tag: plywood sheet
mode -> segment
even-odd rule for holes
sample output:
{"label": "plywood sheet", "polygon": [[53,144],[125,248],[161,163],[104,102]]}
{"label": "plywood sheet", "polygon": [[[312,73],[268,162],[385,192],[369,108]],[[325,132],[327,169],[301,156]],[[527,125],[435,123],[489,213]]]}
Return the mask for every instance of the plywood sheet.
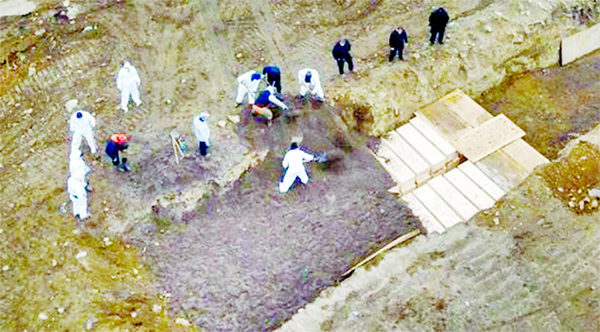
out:
{"label": "plywood sheet", "polygon": [[505,152],[502,149],[495,152],[475,163],[478,168],[498,185],[502,190],[507,191],[519,185],[530,173],[519,163],[512,158]]}
{"label": "plywood sheet", "polygon": [[531,146],[522,139],[519,139],[506,146],[501,149],[513,159],[523,166],[528,173],[532,172],[536,166],[550,162],[546,158]]}
{"label": "plywood sheet", "polygon": [[465,133],[472,129],[472,127],[460,119],[460,117],[455,113],[449,110],[445,105],[440,102],[428,106],[416,112],[415,113],[417,117],[420,117],[431,124],[435,128],[436,128],[445,139],[451,142]]}
{"label": "plywood sheet", "polygon": [[472,127],[476,127],[493,118],[493,116],[458,88],[445,96],[441,98],[442,103],[455,113],[465,122]]}
{"label": "plywood sheet", "polygon": [[524,136],[525,132],[517,126],[505,116],[501,114],[466,133],[455,141],[453,143],[459,152],[473,162],[476,162],[505,146]]}
{"label": "plywood sheet", "polygon": [[597,24],[585,30],[561,40],[561,65],[565,65],[595,50],[600,48],[600,24]]}

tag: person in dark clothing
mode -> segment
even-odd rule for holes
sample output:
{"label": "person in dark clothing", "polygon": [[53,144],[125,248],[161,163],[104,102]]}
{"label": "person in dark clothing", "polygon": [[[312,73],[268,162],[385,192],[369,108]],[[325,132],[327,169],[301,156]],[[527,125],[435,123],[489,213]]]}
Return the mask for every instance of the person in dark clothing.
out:
{"label": "person in dark clothing", "polygon": [[126,135],[121,133],[116,133],[111,135],[110,139],[107,143],[106,149],[106,153],[111,159],[114,166],[116,166],[119,171],[127,172],[129,171],[126,164],[127,158],[120,159],[119,154],[122,151],[126,150],[128,147],[127,141],[128,139]]}
{"label": "person in dark clothing", "polygon": [[397,53],[400,60],[403,60],[403,52],[404,44],[408,42],[408,37],[406,31],[402,27],[398,27],[393,30],[390,36],[389,45],[390,43],[390,54],[389,61],[392,62]]}
{"label": "person in dark clothing", "polygon": [[341,76],[344,72],[344,63],[347,62],[349,71],[353,71],[353,66],[352,57],[350,53],[351,49],[351,45],[347,39],[342,39],[337,42],[333,48],[332,53],[333,57],[336,59],[338,66],[340,74]]}
{"label": "person in dark clothing", "polygon": [[271,66],[266,66],[263,71],[263,75],[266,75],[266,79],[268,84],[273,86],[277,89],[277,93],[281,93],[281,74],[280,69],[279,67],[270,65]]}
{"label": "person in dark clothing", "polygon": [[448,14],[444,8],[440,7],[431,14],[429,18],[429,24],[431,28],[431,34],[430,43],[434,44],[436,40],[436,35],[438,40],[439,44],[443,44],[443,39],[446,26],[449,20]]}

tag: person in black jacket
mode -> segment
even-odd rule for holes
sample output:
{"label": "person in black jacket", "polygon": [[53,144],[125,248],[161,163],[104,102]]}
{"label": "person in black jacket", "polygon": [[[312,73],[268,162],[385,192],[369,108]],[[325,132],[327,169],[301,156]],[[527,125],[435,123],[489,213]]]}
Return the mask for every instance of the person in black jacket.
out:
{"label": "person in black jacket", "polygon": [[390,36],[389,45],[390,43],[390,54],[389,61],[392,62],[397,53],[400,60],[403,60],[403,52],[404,44],[408,42],[408,37],[406,31],[401,27],[397,27],[399,28],[394,28]]}
{"label": "person in black jacket", "polygon": [[337,62],[340,74],[341,76],[344,72],[344,62],[347,62],[349,71],[353,71],[353,66],[352,57],[350,53],[351,45],[347,39],[342,39],[336,43],[332,51],[333,56]]}
{"label": "person in black jacket", "polygon": [[446,26],[449,20],[448,14],[444,8],[440,7],[431,14],[429,18],[429,24],[431,28],[431,34],[430,43],[434,44],[436,40],[436,36],[439,43],[443,45],[443,39]]}
{"label": "person in black jacket", "polygon": [[266,66],[263,71],[263,75],[266,75],[266,79],[268,84],[275,87],[277,91],[277,93],[281,93],[282,88],[281,87],[281,75],[280,68],[276,66],[272,65],[268,66]]}

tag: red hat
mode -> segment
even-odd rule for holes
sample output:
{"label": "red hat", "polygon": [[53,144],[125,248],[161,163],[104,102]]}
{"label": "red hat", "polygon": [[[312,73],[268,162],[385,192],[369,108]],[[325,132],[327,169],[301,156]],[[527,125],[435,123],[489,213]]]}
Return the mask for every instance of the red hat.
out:
{"label": "red hat", "polygon": [[124,133],[115,133],[111,135],[110,140],[119,144],[122,144],[128,141],[129,139],[129,137]]}

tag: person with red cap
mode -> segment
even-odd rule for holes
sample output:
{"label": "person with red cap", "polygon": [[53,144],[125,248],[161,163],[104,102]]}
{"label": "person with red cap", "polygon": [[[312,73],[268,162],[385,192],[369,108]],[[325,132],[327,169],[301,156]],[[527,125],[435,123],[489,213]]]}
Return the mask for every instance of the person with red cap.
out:
{"label": "person with red cap", "polygon": [[125,172],[129,172],[126,163],[128,158],[123,158],[120,161],[119,152],[128,149],[128,143],[129,137],[124,133],[113,133],[110,137],[109,141],[107,141],[106,151],[107,155],[111,158],[113,165],[116,166],[119,171]]}

